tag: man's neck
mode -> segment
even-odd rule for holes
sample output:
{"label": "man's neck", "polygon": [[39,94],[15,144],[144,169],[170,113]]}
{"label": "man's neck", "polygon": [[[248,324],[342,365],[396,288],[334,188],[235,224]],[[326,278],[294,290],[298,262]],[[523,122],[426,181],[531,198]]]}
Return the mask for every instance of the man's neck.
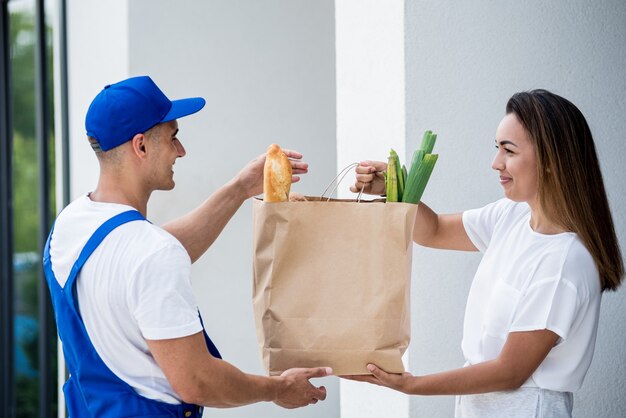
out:
{"label": "man's neck", "polygon": [[139,190],[131,184],[126,183],[114,182],[109,181],[101,176],[96,189],[88,195],[93,202],[114,203],[124,204],[135,208],[145,217],[147,217],[147,204],[151,193]]}

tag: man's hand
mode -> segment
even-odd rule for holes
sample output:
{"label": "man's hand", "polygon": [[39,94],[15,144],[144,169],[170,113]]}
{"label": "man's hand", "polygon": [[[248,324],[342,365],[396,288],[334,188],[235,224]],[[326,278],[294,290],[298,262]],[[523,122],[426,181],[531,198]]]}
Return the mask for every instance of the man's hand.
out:
{"label": "man's hand", "polygon": [[[266,155],[265,153],[250,161],[237,175],[235,179],[244,192],[246,199],[263,193],[263,172]],[[292,183],[298,182],[301,178],[296,174],[304,174],[308,172],[308,163],[300,161],[303,156],[299,152],[285,149],[282,150],[290,160],[292,168]]]}
{"label": "man's hand", "polygon": [[[193,263],[204,253],[220,234],[228,222],[244,201],[263,192],[263,172],[265,160],[265,153],[250,162],[230,181],[215,192],[197,208],[183,216],[165,224],[163,228],[176,237],[186,249]],[[293,174],[302,174],[308,172],[308,163],[299,161],[303,156],[295,151],[282,149],[291,161]],[[291,182],[296,182],[300,180],[300,176],[294,175]]]}
{"label": "man's hand", "polygon": [[320,367],[311,369],[299,368],[288,369],[277,378],[282,380],[279,390],[274,401],[275,404],[285,408],[291,409],[317,403],[318,401],[326,399],[326,389],[324,386],[316,387],[309,382],[309,379],[328,376],[332,374],[332,369],[325,367]]}
{"label": "man's hand", "polygon": [[417,378],[408,372],[406,372],[401,374],[389,373],[372,364],[368,364],[367,368],[373,375],[354,375],[340,376],[343,378],[356,381],[366,382],[390,388],[402,392],[407,393],[407,383],[411,380]]}
{"label": "man's hand", "polygon": [[377,195],[384,195],[386,191],[384,178],[382,173],[387,170],[387,163],[376,161],[365,161],[360,163],[355,169],[356,175],[356,180],[354,185],[350,187],[351,192],[359,193],[363,189],[363,193]]}

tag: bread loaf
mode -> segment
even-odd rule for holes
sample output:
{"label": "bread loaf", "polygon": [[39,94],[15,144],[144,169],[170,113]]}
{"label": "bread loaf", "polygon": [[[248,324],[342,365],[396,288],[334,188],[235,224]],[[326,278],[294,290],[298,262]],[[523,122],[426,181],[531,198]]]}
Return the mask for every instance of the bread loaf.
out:
{"label": "bread loaf", "polygon": [[292,171],[291,164],[288,158],[277,144],[271,144],[268,148],[264,168],[264,202],[284,202],[289,200],[289,195],[292,178]]}

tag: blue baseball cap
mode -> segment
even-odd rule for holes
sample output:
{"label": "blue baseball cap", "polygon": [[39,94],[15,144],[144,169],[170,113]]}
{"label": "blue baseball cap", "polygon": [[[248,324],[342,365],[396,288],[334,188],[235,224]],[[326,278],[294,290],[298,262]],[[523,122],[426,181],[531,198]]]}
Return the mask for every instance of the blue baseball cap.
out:
{"label": "blue baseball cap", "polygon": [[139,76],[127,79],[114,84],[108,85],[94,98],[87,112],[85,124],[87,135],[97,140],[102,150],[107,151],[132,139],[135,135],[146,131],[158,124],[174,120],[195,113],[203,108],[206,102],[200,97],[175,100],[169,100],[149,76]]}

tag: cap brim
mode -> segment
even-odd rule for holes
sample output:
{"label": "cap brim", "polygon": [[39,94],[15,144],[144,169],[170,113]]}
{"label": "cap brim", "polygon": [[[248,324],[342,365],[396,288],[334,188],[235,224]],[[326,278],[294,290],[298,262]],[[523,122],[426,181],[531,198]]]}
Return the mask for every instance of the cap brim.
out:
{"label": "cap brim", "polygon": [[198,97],[194,98],[188,98],[184,99],[172,100],[172,105],[169,111],[164,117],[161,122],[166,122],[174,120],[186,116],[196,113],[204,107],[206,102],[205,99]]}

